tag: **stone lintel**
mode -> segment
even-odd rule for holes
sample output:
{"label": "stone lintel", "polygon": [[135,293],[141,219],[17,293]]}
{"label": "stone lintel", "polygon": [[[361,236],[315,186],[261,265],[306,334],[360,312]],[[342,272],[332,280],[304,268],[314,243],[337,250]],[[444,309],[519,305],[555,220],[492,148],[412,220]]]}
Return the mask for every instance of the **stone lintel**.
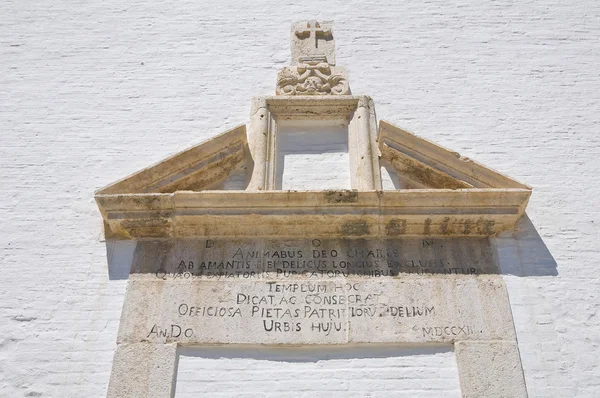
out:
{"label": "stone lintel", "polygon": [[210,280],[190,276],[185,272],[178,274],[158,272],[132,275],[129,282],[118,338],[120,344],[148,341],[156,344],[175,343],[188,345],[215,344],[258,344],[281,345],[383,343],[419,344],[428,343],[454,343],[458,341],[500,340],[515,341],[515,333],[505,287],[500,276],[404,276],[400,278],[376,277],[336,277],[321,279],[303,279],[295,277],[287,269],[288,277],[279,279],[257,279],[249,275],[245,281],[243,271],[234,277]]}
{"label": "stone lintel", "polygon": [[515,334],[506,289],[496,265],[489,240],[485,238],[444,238],[423,240],[418,238],[380,239],[313,239],[294,240],[272,239],[236,239],[198,240],[194,239],[139,241],[135,249],[119,333],[119,343],[140,342],[194,344],[328,344],[383,343],[451,343],[464,340],[515,340]]}
{"label": "stone lintel", "polygon": [[[302,237],[308,235],[319,237],[345,237],[444,236],[490,236],[514,228],[532,191],[521,189],[426,189],[391,191],[253,191],[205,191],[199,192],[181,191],[171,194],[96,195],[96,199],[104,218],[106,239],[135,239],[157,237]],[[320,209],[316,213],[310,209]]]}

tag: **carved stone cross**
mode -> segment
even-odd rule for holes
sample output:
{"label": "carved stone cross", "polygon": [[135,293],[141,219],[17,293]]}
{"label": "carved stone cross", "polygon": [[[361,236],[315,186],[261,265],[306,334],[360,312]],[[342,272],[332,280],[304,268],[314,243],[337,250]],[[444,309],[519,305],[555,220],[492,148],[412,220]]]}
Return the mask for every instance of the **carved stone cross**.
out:
{"label": "carved stone cross", "polygon": [[335,66],[335,43],[332,30],[332,22],[328,21],[311,21],[303,21],[292,24],[291,36],[292,65],[326,63],[332,66]]}
{"label": "carved stone cross", "polygon": [[321,21],[301,21],[292,24],[291,35],[292,64],[279,71],[276,90],[276,94],[289,96],[296,95],[349,95],[350,91],[347,74],[344,68],[335,65],[335,44],[332,31],[332,21]]}
{"label": "carved stone cross", "polygon": [[318,48],[318,41],[320,37],[325,38],[329,36],[330,37],[332,33],[331,29],[322,29],[320,23],[316,21],[308,21],[305,28],[301,29],[295,31],[296,36],[301,39],[307,38],[314,38],[315,46],[315,50],[319,49]]}

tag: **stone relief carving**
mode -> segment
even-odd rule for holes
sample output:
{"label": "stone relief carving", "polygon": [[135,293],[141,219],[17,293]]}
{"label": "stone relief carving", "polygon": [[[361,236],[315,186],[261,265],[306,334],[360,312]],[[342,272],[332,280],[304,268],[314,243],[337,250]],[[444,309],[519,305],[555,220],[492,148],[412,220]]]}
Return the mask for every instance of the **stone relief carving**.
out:
{"label": "stone relief carving", "polygon": [[292,56],[291,65],[297,65],[307,63],[310,61],[327,63],[332,66],[336,65],[335,58],[335,41],[333,35],[332,22],[328,21],[302,21],[292,25],[291,36],[291,50]]}
{"label": "stone relief carving", "polygon": [[348,80],[345,71],[341,68],[331,66],[324,62],[313,64],[301,64],[296,66],[283,68],[278,75],[276,91],[276,95],[345,95],[350,94]]}
{"label": "stone relief carving", "polygon": [[331,21],[301,21],[292,25],[291,36],[292,66],[284,67],[278,74],[276,90],[276,94],[288,96],[299,95],[349,95],[350,91],[347,74],[344,68],[335,65],[335,43]]}

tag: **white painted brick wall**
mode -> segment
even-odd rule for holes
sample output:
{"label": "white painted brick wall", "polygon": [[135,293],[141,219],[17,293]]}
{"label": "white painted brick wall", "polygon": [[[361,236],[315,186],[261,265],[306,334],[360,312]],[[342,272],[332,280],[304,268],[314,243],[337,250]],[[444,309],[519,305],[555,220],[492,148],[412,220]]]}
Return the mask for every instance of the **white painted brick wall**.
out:
{"label": "white painted brick wall", "polygon": [[457,366],[453,351],[447,346],[433,346],[414,348],[399,346],[351,346],[347,347],[326,347],[270,349],[262,347],[251,348],[239,347],[232,348],[216,347],[182,350],[179,360],[178,377],[175,398],[188,398],[205,396],[226,398],[241,397],[248,398],[337,397],[341,398],[384,397],[407,398],[419,397],[436,398],[460,397],[460,391]]}
{"label": "white painted brick wall", "polygon": [[348,151],[348,124],[343,122],[320,122],[321,126],[316,123],[308,123],[304,121],[298,121],[286,122],[279,122],[276,140],[277,144],[276,181],[275,187],[278,189],[293,190],[351,189],[350,164],[350,159]]}
{"label": "white painted brick wall", "polygon": [[600,2],[590,0],[565,2],[556,0],[475,2],[465,1],[390,2],[355,1],[249,2],[115,1],[7,0],[0,2],[0,216],[0,396],[101,397],[106,391],[126,281],[108,279],[105,244],[101,241],[101,218],[92,197],[94,190],[188,146],[248,120],[250,96],[273,94],[277,70],[289,60],[288,28],[294,19],[335,19],[339,64],[348,67],[353,93],[373,95],[379,118],[388,120],[534,186],[528,212],[534,231],[524,222],[525,237],[521,240],[499,239],[506,275],[529,392],[532,397],[600,397],[600,282],[598,267],[600,168]]}

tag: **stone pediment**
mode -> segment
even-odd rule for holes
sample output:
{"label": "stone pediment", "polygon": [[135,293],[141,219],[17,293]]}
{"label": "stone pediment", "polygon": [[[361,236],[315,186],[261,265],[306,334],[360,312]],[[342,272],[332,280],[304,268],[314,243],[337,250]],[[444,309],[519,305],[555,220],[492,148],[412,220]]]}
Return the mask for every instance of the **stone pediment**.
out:
{"label": "stone pediment", "polygon": [[[330,100],[257,98],[247,133],[243,125],[171,157],[95,193],[103,215],[106,239],[139,239],[135,246],[108,396],[145,396],[146,385],[131,380],[145,380],[150,369],[165,369],[156,376],[168,397],[175,383],[177,353],[179,345],[234,344],[289,345],[324,344],[454,344],[463,396],[499,396],[498,391],[520,398],[526,395],[507,292],[496,266],[490,240],[484,238],[512,228],[523,213],[532,189],[477,163],[383,121],[376,136],[371,102],[357,96]],[[287,119],[301,120],[310,114],[326,119],[343,115],[350,120],[348,132],[358,154],[350,164],[357,189],[300,191],[274,189],[269,177],[277,166],[270,142],[277,134],[276,124]],[[356,294],[377,298],[372,304],[327,306],[328,311],[341,311],[317,320],[305,308],[286,302],[285,286],[310,286],[347,297]],[[269,304],[248,305],[245,297],[277,297],[277,304],[299,317],[278,321],[258,311],[274,311]],[[382,189],[379,163],[387,162],[406,186],[399,189]],[[229,308],[238,317],[194,316],[199,308]],[[222,183],[243,170],[245,189],[228,190]],[[274,259],[279,252],[307,254],[303,261]],[[335,269],[335,262],[319,258],[331,254],[348,269]],[[244,264],[242,269],[223,271],[218,264]],[[293,298],[306,303],[313,294],[298,292]],[[411,303],[412,315],[401,313],[410,309],[393,303]],[[370,255],[391,257],[369,262]],[[310,311],[326,311],[321,304]],[[509,391],[502,380],[512,380]],[[123,394],[130,387],[136,394]],[[272,121],[263,129],[264,119]],[[282,333],[269,332],[279,327]]]}
{"label": "stone pediment", "polygon": [[[396,237],[404,235],[438,235],[489,236],[511,228],[523,213],[531,192],[530,188],[489,168],[381,120],[377,139],[372,101],[367,97],[338,96],[334,97],[271,97],[255,99],[248,136],[244,124],[145,169],[98,191],[95,197],[103,215],[106,239],[135,239],[153,237],[230,237],[236,236],[295,237],[309,234],[325,237]],[[357,136],[349,150],[353,177],[352,189],[304,191],[275,189],[269,182],[276,165],[276,157],[270,144],[277,135],[276,121],[303,119],[345,118],[349,121],[349,135]],[[380,170],[394,175],[401,182],[393,189],[383,189]],[[371,119],[363,126],[358,123],[364,115]],[[272,120],[266,127],[261,124],[266,120]]]}
{"label": "stone pediment", "polygon": [[381,121],[379,125],[378,146],[382,159],[391,165],[406,189],[482,189],[490,188],[501,189],[514,189],[530,191],[530,187],[470,159],[462,156],[458,153],[442,147],[428,140],[421,138],[386,121]]}
{"label": "stone pediment", "polygon": [[109,242],[115,247],[126,246],[132,259],[108,397],[174,396],[180,347],[232,344],[268,345],[453,344],[463,396],[527,396],[507,294],[489,236],[512,229],[523,213],[532,189],[510,178],[384,121],[377,123],[373,101],[367,96],[351,95],[346,70],[336,64],[331,22],[303,21],[292,25],[292,64],[279,72],[275,96],[253,98],[249,122],[153,165],[95,193],[103,217],[106,239],[136,239],[135,244]]}
{"label": "stone pediment", "polygon": [[110,185],[98,191],[96,195],[149,194],[156,194],[173,193],[177,191],[196,191],[214,188],[240,167],[247,167],[244,163],[247,146],[245,125],[240,125],[207,141],[176,154]]}

